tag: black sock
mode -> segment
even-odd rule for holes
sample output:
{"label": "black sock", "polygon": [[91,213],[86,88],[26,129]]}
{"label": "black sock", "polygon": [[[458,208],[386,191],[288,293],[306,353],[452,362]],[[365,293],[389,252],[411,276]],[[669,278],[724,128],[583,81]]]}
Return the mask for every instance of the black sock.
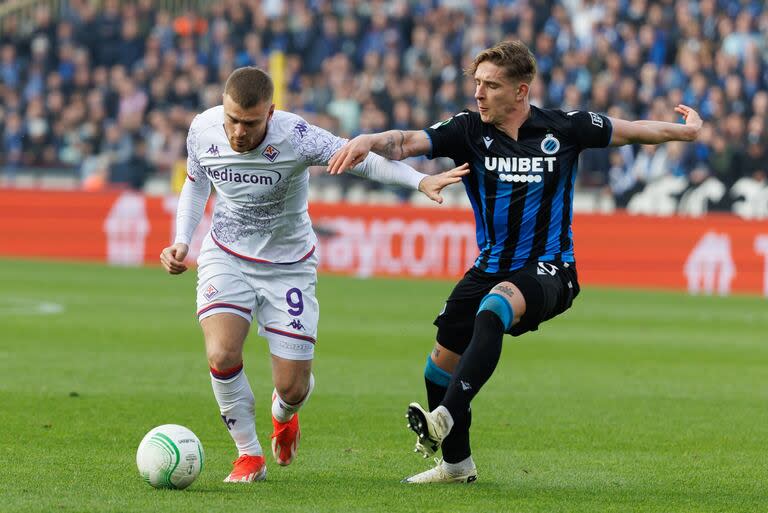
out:
{"label": "black sock", "polygon": [[[449,463],[457,463],[462,461],[471,455],[469,428],[471,424],[471,411],[468,411],[466,417],[462,417],[461,421],[455,423],[450,433],[442,442],[442,449],[443,459]],[[425,383],[427,394],[429,409],[431,411],[438,407],[441,403],[445,395],[447,388],[437,384],[425,377]]]}
{"label": "black sock", "polygon": [[472,339],[453,374],[444,398],[441,404],[449,410],[454,421],[454,426],[467,423],[471,401],[491,376],[500,358],[504,331],[504,327],[499,317],[491,311],[483,310],[476,317]]}
{"label": "black sock", "polygon": [[460,416],[460,419],[454,420],[454,424],[449,434],[443,441],[441,445],[443,457],[444,461],[448,463],[458,463],[471,456],[470,437],[469,429],[471,424],[471,409],[468,409],[465,415]]}
{"label": "black sock", "polygon": [[438,407],[442,401],[445,395],[447,388],[443,386],[437,384],[425,377],[425,384],[427,395],[429,410],[431,411]]}

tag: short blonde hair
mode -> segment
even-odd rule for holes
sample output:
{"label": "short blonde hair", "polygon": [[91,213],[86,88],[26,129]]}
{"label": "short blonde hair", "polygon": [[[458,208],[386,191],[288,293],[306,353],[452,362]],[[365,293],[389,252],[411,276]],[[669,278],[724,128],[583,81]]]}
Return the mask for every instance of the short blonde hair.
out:
{"label": "short blonde hair", "polygon": [[512,41],[503,41],[490,48],[484,50],[476,56],[471,66],[464,73],[473,77],[479,65],[483,62],[488,61],[504,69],[506,77],[515,82],[520,82],[531,83],[536,75],[537,67],[536,60],[530,49],[521,41],[516,40]]}

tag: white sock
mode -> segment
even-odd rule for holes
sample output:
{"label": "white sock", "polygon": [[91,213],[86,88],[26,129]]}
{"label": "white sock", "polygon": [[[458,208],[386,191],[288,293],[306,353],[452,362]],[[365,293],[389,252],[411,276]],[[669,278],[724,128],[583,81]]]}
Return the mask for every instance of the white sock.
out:
{"label": "white sock", "polygon": [[306,402],[313,391],[315,382],[313,374],[310,374],[309,385],[307,392],[302,400],[295,404],[286,403],[275,390],[275,398],[272,403],[272,415],[278,422],[283,423],[290,421],[293,416]]}
{"label": "white sock", "polygon": [[228,380],[221,380],[211,375],[212,388],[220,410],[222,417],[236,445],[240,455],[246,454],[255,456],[264,454],[256,434],[254,413],[255,409],[255,401],[253,393],[244,371],[240,371],[236,376]]}
{"label": "white sock", "polygon": [[442,463],[443,468],[450,474],[456,476],[465,474],[473,470],[475,466],[471,456],[470,456],[457,463],[448,463],[443,460]]}

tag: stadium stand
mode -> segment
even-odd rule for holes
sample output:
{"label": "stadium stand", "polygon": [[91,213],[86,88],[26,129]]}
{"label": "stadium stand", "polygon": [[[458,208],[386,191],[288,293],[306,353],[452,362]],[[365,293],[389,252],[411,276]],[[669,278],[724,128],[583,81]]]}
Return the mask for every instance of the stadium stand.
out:
{"label": "stadium stand", "polygon": [[[216,2],[73,1],[7,2],[0,8],[0,122],[0,185],[99,189],[122,186],[160,194],[171,190],[175,168],[183,167],[186,129],[195,113],[219,102],[223,80],[236,66],[257,65],[276,73],[277,62],[282,62],[279,107],[304,115],[309,121],[346,136],[385,129],[425,127],[473,105],[473,83],[461,75],[476,52],[503,38],[520,38],[532,48],[541,68],[531,96],[535,105],[598,111],[621,117],[676,120],[671,107],[680,102],[694,106],[705,118],[706,128],[698,143],[588,151],[581,156],[577,209],[602,212],[625,206],[630,212],[699,215],[714,209],[760,218],[768,212],[768,37],[768,12],[763,1],[713,0],[508,1],[332,1],[228,0]],[[388,202],[410,200],[405,192],[362,183],[353,178],[317,177],[313,199]],[[410,163],[429,174],[450,167],[450,163],[421,159]],[[448,204],[460,205],[466,201],[460,189],[447,194]]]}

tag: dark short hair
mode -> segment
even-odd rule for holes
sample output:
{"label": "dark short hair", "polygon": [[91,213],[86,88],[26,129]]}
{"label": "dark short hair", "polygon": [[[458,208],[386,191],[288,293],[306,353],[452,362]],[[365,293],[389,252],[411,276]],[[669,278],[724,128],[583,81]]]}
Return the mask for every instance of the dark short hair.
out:
{"label": "dark short hair", "polygon": [[233,71],[228,78],[225,84],[224,93],[229,95],[233,101],[243,108],[247,109],[264,102],[272,100],[274,90],[274,86],[271,77],[264,71],[256,67],[242,67]]}
{"label": "dark short hair", "polygon": [[516,40],[512,41],[503,41],[490,48],[484,50],[476,56],[471,66],[464,73],[473,77],[479,65],[483,62],[488,61],[504,69],[506,77],[513,81],[520,81],[529,83],[534,79],[537,69],[536,59],[528,47],[521,41]]}

